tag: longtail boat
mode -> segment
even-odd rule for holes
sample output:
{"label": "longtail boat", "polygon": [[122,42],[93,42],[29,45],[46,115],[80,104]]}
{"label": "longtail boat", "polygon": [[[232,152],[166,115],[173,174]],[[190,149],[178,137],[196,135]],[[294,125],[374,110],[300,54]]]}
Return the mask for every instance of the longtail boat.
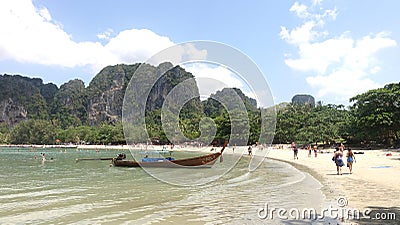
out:
{"label": "longtail boat", "polygon": [[226,146],[226,142],[220,152],[215,153],[202,156],[195,157],[183,159],[175,159],[172,157],[150,158],[142,158],[142,161],[128,160],[124,160],[120,158],[113,158],[112,161],[113,165],[117,167],[164,167],[173,168],[188,167],[211,168],[222,154]]}
{"label": "longtail boat", "polygon": [[105,157],[103,158],[78,158],[77,157],[76,162],[82,161],[86,161],[99,160],[104,160],[102,161],[106,160],[110,160],[114,159],[110,157]]}

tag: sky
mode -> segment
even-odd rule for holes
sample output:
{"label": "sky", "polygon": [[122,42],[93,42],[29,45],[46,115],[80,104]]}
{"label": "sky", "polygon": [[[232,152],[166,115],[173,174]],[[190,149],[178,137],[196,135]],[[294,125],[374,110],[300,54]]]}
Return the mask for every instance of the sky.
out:
{"label": "sky", "polygon": [[[0,74],[17,74],[32,77],[41,77],[45,83],[52,82],[59,86],[72,79],[82,79],[87,86],[91,79],[105,66],[123,63],[129,64],[144,62],[158,52],[173,45],[194,40],[204,40],[220,42],[239,50],[249,57],[258,67],[269,85],[275,103],[290,102],[292,97],[297,94],[309,94],[324,104],[337,104],[350,105],[349,98],[372,89],[381,87],[389,83],[399,82],[400,66],[398,62],[400,58],[400,16],[397,11],[400,7],[400,1],[394,0],[324,0],[234,1],[230,0],[210,1],[155,1],[117,0],[113,1],[97,0],[0,0]],[[230,70],[223,66],[192,65],[184,67],[198,77],[221,77],[226,86],[244,88],[246,84],[241,83]],[[210,85],[210,92],[220,88]],[[251,92],[245,93],[253,97]]]}

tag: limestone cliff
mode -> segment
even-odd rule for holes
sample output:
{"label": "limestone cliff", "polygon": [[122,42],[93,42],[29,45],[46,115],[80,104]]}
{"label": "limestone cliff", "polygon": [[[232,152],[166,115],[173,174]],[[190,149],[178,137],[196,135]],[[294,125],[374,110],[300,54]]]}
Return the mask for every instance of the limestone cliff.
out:
{"label": "limestone cliff", "polygon": [[42,90],[47,97],[51,98],[52,93],[48,91],[49,87],[44,85],[41,79],[37,78],[29,78],[17,75],[13,76],[9,75],[0,75],[0,123],[6,123],[8,127],[14,125],[22,120],[33,118],[34,119],[48,119],[48,106],[45,99],[41,93]]}
{"label": "limestone cliff", "polygon": [[28,113],[26,109],[23,106],[16,103],[10,98],[6,99],[5,99],[0,102],[0,123],[4,123],[8,125],[6,126],[11,126],[23,120],[27,120]]}
{"label": "limestone cliff", "polygon": [[78,79],[74,79],[62,85],[55,95],[52,102],[51,107],[51,118],[58,121],[63,129],[67,128],[70,126],[76,126],[81,125],[86,123],[87,119],[87,98],[86,89],[83,81]]}
{"label": "limestone cliff", "polygon": [[[146,64],[123,65],[109,66],[105,68],[93,78],[88,88],[88,122],[93,125],[97,125],[103,122],[112,123],[119,121],[121,121],[122,113],[122,106],[127,85],[139,66],[142,66],[141,69],[145,73],[136,74],[138,82],[131,84],[130,88],[139,89],[143,88],[143,85],[147,84],[147,79],[161,76],[159,80],[152,85],[151,91],[148,97],[145,110],[150,111],[156,110],[161,108],[165,99],[169,93],[176,85],[185,80],[193,77],[193,75],[187,72],[182,68],[178,66],[172,67],[171,63],[163,63],[156,67]],[[192,103],[194,107],[190,108],[201,108],[201,104],[200,99],[195,99]],[[166,68],[170,68],[173,67],[164,74],[158,74]],[[194,84],[192,88],[195,88],[198,93],[197,86]]]}
{"label": "limestone cliff", "polygon": [[[146,111],[153,111],[161,109],[166,98],[172,89],[178,84],[188,79],[195,78],[192,74],[185,71],[181,66],[174,66],[168,61],[157,66],[153,66],[148,64],[118,65],[106,67],[99,72],[86,87],[83,81],[76,79],[63,84],[60,88],[53,84],[43,84],[42,80],[38,78],[30,78],[17,75],[0,75],[0,123],[5,123],[10,127],[21,121],[27,119],[40,119],[51,120],[55,125],[60,126],[65,129],[71,126],[88,125],[98,125],[104,123],[112,124],[121,120],[122,114],[122,107],[126,89],[132,77],[140,65],[143,73],[138,76],[135,82],[131,84],[131,88],[138,90],[143,89],[144,85],[151,85],[151,93],[147,96]],[[192,114],[202,113],[202,105],[199,98],[195,98],[189,102],[183,107],[179,106],[183,111],[182,116],[190,118]],[[198,89],[194,79],[192,79],[189,85],[185,86],[183,90],[184,94],[193,93],[198,93]],[[147,84],[150,77],[153,80],[158,80],[153,84]],[[165,68],[170,68],[166,73]]]}
{"label": "limestone cliff", "polygon": [[110,123],[114,123],[121,120],[123,100],[127,83],[128,83],[130,78],[138,66],[137,64],[131,66],[125,65],[108,66],[93,78],[88,87],[88,122],[92,125],[97,125],[103,122]]}

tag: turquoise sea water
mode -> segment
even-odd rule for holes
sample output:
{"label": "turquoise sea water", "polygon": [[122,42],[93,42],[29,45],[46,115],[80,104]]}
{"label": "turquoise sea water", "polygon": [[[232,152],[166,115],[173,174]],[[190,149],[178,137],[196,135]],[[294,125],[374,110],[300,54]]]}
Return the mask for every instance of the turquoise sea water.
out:
{"label": "turquoise sea water", "polygon": [[[111,167],[109,161],[87,161],[75,162],[76,158],[114,157],[119,151],[112,150],[97,152],[92,150],[56,149],[14,148],[0,148],[0,224],[160,224],[282,224],[281,220],[260,219],[257,213],[267,202],[270,207],[320,207],[323,203],[318,182],[295,169],[288,164],[267,160],[256,170],[252,172],[248,171],[249,158],[243,157],[236,166],[221,178],[203,185],[186,187],[169,184],[154,178],[140,168],[121,168]],[[210,169],[193,169],[189,172],[200,177],[214,171]],[[231,156],[225,155],[222,164],[218,161],[214,167],[218,168],[229,166]],[[40,156],[41,151],[45,153],[47,160],[42,164]],[[177,153],[186,156],[192,156],[194,153]]]}

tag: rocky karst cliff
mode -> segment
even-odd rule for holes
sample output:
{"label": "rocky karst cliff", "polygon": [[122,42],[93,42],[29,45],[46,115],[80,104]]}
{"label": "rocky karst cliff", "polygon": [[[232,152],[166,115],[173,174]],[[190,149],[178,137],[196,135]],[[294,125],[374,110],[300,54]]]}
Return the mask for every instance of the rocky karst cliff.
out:
{"label": "rocky karst cliff", "polygon": [[17,123],[26,119],[27,119],[27,110],[22,106],[18,104],[14,103],[14,101],[10,98],[6,99],[5,99],[0,102],[0,123],[4,123],[8,125],[6,126],[11,126]]}
{"label": "rocky karst cliff", "polygon": [[[147,96],[146,110],[153,111],[161,108],[164,101],[171,90],[178,84],[187,79],[193,78],[192,74],[187,72],[179,66],[173,67],[171,63],[163,63],[156,67],[151,65],[139,64],[127,65],[122,64],[106,67],[98,73],[86,88],[83,81],[75,79],[61,85],[59,89],[53,84],[43,84],[42,80],[37,78],[29,78],[16,75],[0,75],[0,123],[5,123],[10,127],[23,120],[32,119],[44,119],[49,120],[65,129],[71,126],[85,125],[98,125],[102,123],[112,124],[121,120],[122,114],[122,107],[125,93],[128,83],[140,65],[142,73],[137,76],[136,83],[131,84],[131,88],[138,90],[143,89],[144,84],[152,85],[151,93]],[[191,101],[189,109],[201,109],[202,106],[199,98]],[[158,77],[162,75],[158,81],[153,84],[148,82],[149,77],[153,79]],[[195,92],[199,92],[194,82],[189,88]],[[167,68],[172,68],[163,74],[159,74]]]}
{"label": "rocky karst cliff", "polygon": [[48,106],[46,100],[41,93],[41,90],[50,99],[53,94],[53,86],[49,85],[44,85],[41,79],[37,78],[29,78],[17,75],[13,76],[9,75],[0,75],[0,123],[5,123],[9,126],[13,126],[19,122],[30,118],[37,119],[49,119]]}
{"label": "rocky karst cliff", "polygon": [[[123,98],[130,71],[130,67],[125,65],[117,65],[115,66],[110,66],[103,69],[90,83],[88,89],[88,122],[93,125],[98,124],[102,122],[113,123],[121,119]],[[137,67],[137,64],[131,67]]]}

